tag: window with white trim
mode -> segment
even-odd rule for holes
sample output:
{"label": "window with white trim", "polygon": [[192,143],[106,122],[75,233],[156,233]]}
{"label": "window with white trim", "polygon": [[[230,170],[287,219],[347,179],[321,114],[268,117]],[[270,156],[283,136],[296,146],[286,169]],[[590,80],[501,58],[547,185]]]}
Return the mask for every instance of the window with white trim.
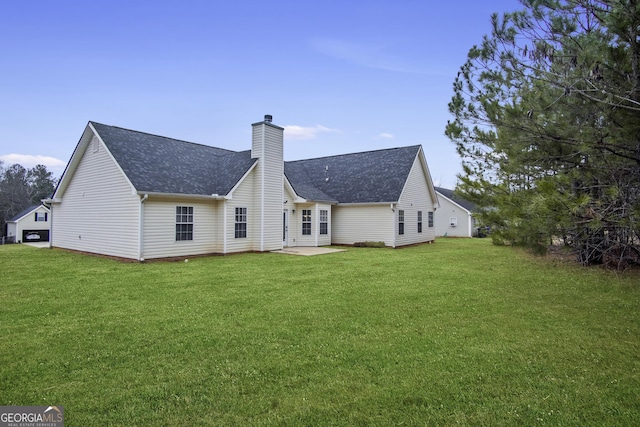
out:
{"label": "window with white trim", "polygon": [[450,217],[450,221],[449,223],[451,227],[457,227],[458,223],[457,221],[457,217]]}
{"label": "window with white trim", "polygon": [[423,218],[422,211],[417,211],[417,229],[418,233],[422,233],[422,224]]}
{"label": "window with white trim", "polygon": [[235,235],[234,233],[235,238],[247,238],[247,207],[236,207],[235,210]]}
{"label": "window with white trim", "polygon": [[398,234],[400,235],[404,235],[404,219],[405,221],[404,214],[404,210],[399,210],[398,213]]}
{"label": "window with white trim", "polygon": [[180,241],[193,240],[193,207],[189,206],[176,206],[176,241]]}
{"label": "window with white trim", "polygon": [[433,228],[434,224],[434,213],[432,212],[428,212],[428,226],[429,228]]}
{"label": "window with white trim", "polygon": [[319,222],[320,230],[320,234],[323,235],[327,235],[328,233],[328,210],[322,210],[322,208],[319,212],[320,218],[320,224]]}
{"label": "window with white trim", "polygon": [[302,234],[305,235],[311,235],[311,210],[309,209],[303,209],[302,212]]}
{"label": "window with white trim", "polygon": [[38,222],[47,222],[48,218],[47,212],[36,212],[35,215],[35,221]]}

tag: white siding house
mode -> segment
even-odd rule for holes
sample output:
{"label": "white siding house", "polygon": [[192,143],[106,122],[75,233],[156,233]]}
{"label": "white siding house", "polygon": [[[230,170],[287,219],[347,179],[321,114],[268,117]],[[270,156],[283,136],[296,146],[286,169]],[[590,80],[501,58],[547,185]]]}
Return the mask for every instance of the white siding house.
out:
{"label": "white siding house", "polygon": [[475,218],[472,212],[475,208],[474,204],[463,199],[455,194],[453,190],[436,187],[440,207],[435,215],[435,226],[436,236],[443,237],[472,237],[477,235],[477,227]]}
{"label": "white siding house", "polygon": [[[296,193],[304,200],[323,201],[331,206],[330,214],[331,244],[351,245],[360,242],[383,242],[386,246],[395,247],[435,241],[435,230],[427,226],[426,217],[438,207],[437,199],[422,147],[413,146],[297,161],[285,163],[285,173]],[[424,227],[418,231],[418,211],[424,216]],[[313,244],[312,239],[301,237],[300,245]],[[406,218],[402,226],[400,220],[403,213]]]}
{"label": "white siding house", "polygon": [[[96,123],[89,122],[51,199],[47,201],[53,221],[51,246],[139,260],[207,254],[278,250],[288,246],[320,246],[381,240],[391,247],[434,241],[434,228],[427,226],[427,215],[438,207],[437,199],[421,145],[289,162],[283,161],[284,143],[283,128],[272,124],[270,115],[252,126],[251,150],[238,152],[202,145]],[[401,211],[405,216],[405,225],[401,231],[398,216]]]}
{"label": "white siding house", "polygon": [[42,205],[36,205],[28,208],[6,221],[7,225],[7,236],[10,241],[15,243],[26,242],[49,241],[50,237],[50,210],[46,207]]}
{"label": "white siding house", "polygon": [[52,226],[51,241],[52,246],[126,258],[138,258],[140,199],[132,185],[98,135],[91,132],[85,132],[67,170],[73,168],[73,180],[62,180],[56,191],[58,202],[51,205]]}

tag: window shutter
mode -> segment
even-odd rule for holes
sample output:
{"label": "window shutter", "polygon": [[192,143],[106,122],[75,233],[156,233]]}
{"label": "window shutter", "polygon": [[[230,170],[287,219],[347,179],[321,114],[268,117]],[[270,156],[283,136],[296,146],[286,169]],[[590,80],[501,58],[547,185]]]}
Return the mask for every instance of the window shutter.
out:
{"label": "window shutter", "polygon": [[47,222],[48,220],[48,214],[49,213],[45,212],[44,221]]}
{"label": "window shutter", "polygon": [[34,219],[37,223],[38,219],[38,212],[35,212],[34,215],[35,215],[35,219]]}

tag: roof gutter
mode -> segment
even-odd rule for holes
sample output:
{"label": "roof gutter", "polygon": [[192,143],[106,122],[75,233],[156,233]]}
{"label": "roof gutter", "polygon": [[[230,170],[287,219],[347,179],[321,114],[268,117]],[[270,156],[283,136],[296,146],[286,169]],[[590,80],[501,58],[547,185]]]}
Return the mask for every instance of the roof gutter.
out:
{"label": "roof gutter", "polygon": [[221,195],[215,194],[208,195],[198,194],[172,193],[171,193],[140,191],[135,192],[140,196],[144,196],[145,200],[150,196],[170,197],[175,198],[199,199],[218,200],[224,200],[227,198]]}
{"label": "roof gutter", "polygon": [[342,206],[361,206],[380,205],[389,205],[393,206],[397,204],[398,203],[397,201],[393,201],[389,202],[390,201],[386,201],[384,202],[367,202],[347,203],[342,203],[338,202],[337,205]]}

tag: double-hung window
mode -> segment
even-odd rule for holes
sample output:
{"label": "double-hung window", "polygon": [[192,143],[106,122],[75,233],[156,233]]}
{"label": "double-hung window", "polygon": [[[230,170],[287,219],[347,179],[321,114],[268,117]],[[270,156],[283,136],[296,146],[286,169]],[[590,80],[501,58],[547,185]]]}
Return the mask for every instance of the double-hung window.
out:
{"label": "double-hung window", "polygon": [[327,235],[328,233],[328,210],[321,210],[319,211],[320,219],[320,224],[319,222],[320,230],[320,234],[323,235]]}
{"label": "double-hung window", "polygon": [[311,235],[311,210],[309,209],[303,209],[302,212],[302,234],[305,235]]}
{"label": "double-hung window", "polygon": [[187,206],[176,206],[176,241],[193,240],[193,207]]}
{"label": "double-hung window", "polygon": [[428,227],[431,228],[434,226],[434,213],[432,212],[428,212]]}
{"label": "double-hung window", "polygon": [[38,222],[47,222],[47,212],[36,212],[35,215],[35,221]]}
{"label": "double-hung window", "polygon": [[398,210],[398,234],[400,235],[404,235],[404,224],[405,226],[404,210]]}
{"label": "double-hung window", "polygon": [[417,229],[418,233],[422,233],[422,226],[423,218],[422,211],[418,211],[417,214]]}
{"label": "double-hung window", "polygon": [[247,238],[247,207],[235,207],[235,238]]}

